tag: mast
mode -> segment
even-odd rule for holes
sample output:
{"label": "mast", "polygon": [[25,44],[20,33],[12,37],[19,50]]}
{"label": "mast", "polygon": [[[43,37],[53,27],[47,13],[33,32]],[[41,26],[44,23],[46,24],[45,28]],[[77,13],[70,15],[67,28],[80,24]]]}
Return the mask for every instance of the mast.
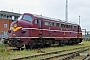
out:
{"label": "mast", "polygon": [[68,0],[66,0],[66,4],[65,11],[65,19],[67,23],[68,21]]}
{"label": "mast", "polygon": [[80,18],[81,16],[79,14],[79,26],[80,24]]}

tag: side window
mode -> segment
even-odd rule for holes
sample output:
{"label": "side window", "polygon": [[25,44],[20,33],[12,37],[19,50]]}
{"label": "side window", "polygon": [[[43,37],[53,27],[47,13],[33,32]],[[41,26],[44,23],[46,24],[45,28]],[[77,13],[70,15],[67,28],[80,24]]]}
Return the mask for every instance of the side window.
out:
{"label": "side window", "polygon": [[72,29],[74,29],[74,26],[72,26]]}
{"label": "side window", "polygon": [[44,25],[49,26],[49,22],[45,22]]}
{"label": "side window", "polygon": [[64,23],[64,27],[65,29],[65,25]]}
{"label": "side window", "polygon": [[56,23],[56,27],[59,27],[61,25],[58,23]]}
{"label": "side window", "polygon": [[54,21],[54,26],[56,26],[56,23]]}
{"label": "side window", "polygon": [[61,27],[63,27],[63,24],[61,24]]}
{"label": "side window", "polygon": [[78,28],[76,27],[78,26],[74,26],[74,29]]}
{"label": "side window", "polygon": [[52,26],[54,26],[54,22],[52,22]]}
{"label": "side window", "polygon": [[69,28],[73,28],[73,26],[71,25],[69,25]]}
{"label": "side window", "polygon": [[59,27],[61,27],[61,24],[59,22]]}
{"label": "side window", "polygon": [[70,24],[69,27],[70,29]]}
{"label": "side window", "polygon": [[66,28],[69,28],[68,24],[67,26],[66,24]]}
{"label": "side window", "polygon": [[49,26],[51,26],[51,22],[49,22]]}
{"label": "side window", "polygon": [[4,35],[7,35],[7,33],[8,32],[4,31]]}
{"label": "side window", "polygon": [[62,25],[60,26],[64,28],[66,26],[64,24],[60,24]]}
{"label": "side window", "polygon": [[12,16],[12,20],[15,20],[15,18],[16,17]]}
{"label": "side window", "polygon": [[4,24],[4,28],[7,28],[7,24]]}
{"label": "side window", "polygon": [[0,13],[0,17],[1,19],[1,15]]}
{"label": "side window", "polygon": [[75,31],[77,28],[77,26],[72,26],[73,31]]}
{"label": "side window", "polygon": [[51,26],[56,26],[56,23],[55,22],[51,22]]}

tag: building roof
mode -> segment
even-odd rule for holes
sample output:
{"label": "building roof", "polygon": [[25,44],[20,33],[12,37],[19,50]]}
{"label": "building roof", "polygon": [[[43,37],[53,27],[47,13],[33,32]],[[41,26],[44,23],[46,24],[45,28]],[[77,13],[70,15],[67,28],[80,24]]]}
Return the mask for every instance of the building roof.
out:
{"label": "building roof", "polygon": [[21,14],[20,13],[16,13],[7,11],[0,11],[0,14],[9,15],[16,16],[20,16]]}

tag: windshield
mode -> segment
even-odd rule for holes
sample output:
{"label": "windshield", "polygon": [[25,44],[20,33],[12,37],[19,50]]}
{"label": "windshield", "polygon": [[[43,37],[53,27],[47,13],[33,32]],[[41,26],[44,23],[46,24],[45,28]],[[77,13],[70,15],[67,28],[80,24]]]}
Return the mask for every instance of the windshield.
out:
{"label": "windshield", "polygon": [[[33,18],[29,15],[22,15],[17,19],[20,20],[27,20],[31,22],[32,22]],[[22,19],[22,17],[23,17],[23,18]]]}
{"label": "windshield", "polygon": [[33,20],[31,16],[29,15],[24,15],[23,17],[23,21],[24,20],[32,21]]}

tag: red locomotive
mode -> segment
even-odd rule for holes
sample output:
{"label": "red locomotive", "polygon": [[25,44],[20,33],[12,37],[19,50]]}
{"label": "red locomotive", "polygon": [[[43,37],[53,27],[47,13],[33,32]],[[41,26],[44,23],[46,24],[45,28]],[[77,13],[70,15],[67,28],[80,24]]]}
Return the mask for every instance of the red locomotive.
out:
{"label": "red locomotive", "polygon": [[26,48],[32,48],[33,46],[40,45],[44,45],[42,46],[48,45],[50,46],[52,44],[60,44],[58,45],[65,44],[77,44],[82,42],[82,32],[80,26],[77,24],[70,23],[57,19],[56,19],[45,17],[41,15],[37,15],[28,13],[25,13],[21,15],[19,19],[13,22],[12,23],[10,27],[10,30],[8,31],[9,33],[9,40],[8,38],[9,43],[7,43],[11,46],[13,46],[19,48],[23,46],[25,43]]}

